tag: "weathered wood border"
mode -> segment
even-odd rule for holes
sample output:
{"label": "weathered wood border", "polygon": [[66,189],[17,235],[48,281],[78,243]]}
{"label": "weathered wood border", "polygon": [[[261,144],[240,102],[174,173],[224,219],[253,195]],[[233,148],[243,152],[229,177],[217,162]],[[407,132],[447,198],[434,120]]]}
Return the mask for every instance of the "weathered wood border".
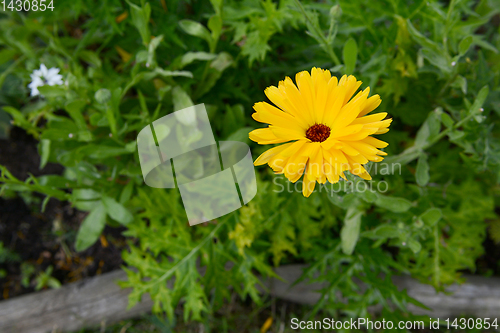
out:
{"label": "weathered wood border", "polygon": [[[152,305],[151,299],[145,294],[142,301],[130,310],[126,310],[130,290],[121,288],[116,284],[116,280],[126,280],[126,274],[122,271],[116,271],[67,285],[59,289],[42,291],[0,302],[0,333],[37,333],[73,331],[84,327],[97,326],[103,321],[111,323],[128,318],[136,317],[149,311]],[[393,278],[394,283],[401,288],[407,290],[408,294],[429,307],[433,311],[428,311],[415,307],[410,307],[415,314],[427,314],[434,317],[451,318],[463,315],[475,316],[479,318],[497,318],[500,322],[500,278],[490,278],[469,276],[466,283],[449,287],[447,291],[453,293],[448,295],[441,293],[437,294],[431,286],[422,284],[407,276]],[[313,304],[318,301],[320,294],[316,292],[321,286],[317,284],[300,283],[290,289],[290,284],[301,275],[304,265],[288,265],[277,268],[276,272],[288,282],[275,279],[264,281],[272,296],[302,304]]]}

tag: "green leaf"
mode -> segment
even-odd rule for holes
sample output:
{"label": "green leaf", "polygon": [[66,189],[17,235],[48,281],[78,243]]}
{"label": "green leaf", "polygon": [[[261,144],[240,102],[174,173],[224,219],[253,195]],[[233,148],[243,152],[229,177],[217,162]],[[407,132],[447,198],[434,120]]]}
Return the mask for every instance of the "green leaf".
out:
{"label": "green leaf", "polygon": [[224,70],[233,64],[233,58],[229,53],[225,52],[221,52],[210,64],[209,70],[204,84],[198,86],[198,88],[193,96],[196,98],[198,98],[207,92],[215,85],[217,81],[221,76]]}
{"label": "green leaf", "polygon": [[129,5],[133,23],[139,32],[141,36],[144,45],[148,45],[150,41],[150,32],[148,24],[150,19],[151,8],[148,2],[142,8],[126,0]]}
{"label": "green leaf", "polygon": [[200,60],[205,61],[212,60],[217,57],[215,56],[217,55],[205,52],[187,52],[187,53],[183,55],[180,61],[180,63],[179,68],[183,68],[191,63],[196,60]]}
{"label": "green leaf", "polygon": [[217,15],[220,15],[221,9],[222,11],[223,0],[210,0],[211,3]]}
{"label": "green leaf", "polygon": [[341,244],[342,250],[345,254],[349,255],[353,253],[355,247],[359,237],[361,222],[361,217],[363,213],[356,208],[349,208],[346,214],[346,217],[340,234],[341,238]]}
{"label": "green leaf", "polygon": [[151,39],[151,40],[148,47],[148,53],[147,62],[146,66],[152,66],[156,67],[155,52],[157,48],[160,44],[163,41],[164,37],[163,35],[159,35]]}
{"label": "green leaf", "polygon": [[127,225],[134,220],[133,216],[122,204],[118,202],[114,199],[110,197],[103,195],[102,202],[105,208],[108,215],[113,219],[123,225]]}
{"label": "green leaf", "polygon": [[483,105],[489,93],[489,87],[490,86],[486,85],[481,88],[481,89],[477,95],[477,96],[469,110],[469,114],[476,113],[478,112]]}
{"label": "green leaf", "polygon": [[396,197],[386,196],[379,194],[375,203],[377,206],[391,211],[394,212],[399,213],[408,211],[411,207],[412,203],[406,199],[400,197]]}
{"label": "green leaf", "polygon": [[66,91],[65,87],[61,85],[55,85],[53,86],[46,85],[38,87],[38,89],[41,95],[47,98],[60,97],[65,95]]}
{"label": "green leaf", "polygon": [[354,71],[357,59],[357,53],[358,51],[356,42],[354,38],[351,38],[347,40],[348,41],[344,44],[343,53],[343,58],[345,66],[344,71],[345,69],[345,74],[350,74]]}
{"label": "green leaf", "polygon": [[459,75],[458,75],[456,79],[454,81],[451,86],[455,88],[460,88],[465,95],[467,92],[467,81],[463,76]]}
{"label": "green leaf", "polygon": [[413,25],[410,20],[407,20],[407,25],[408,31],[414,40],[419,44],[425,48],[433,52],[438,54],[442,51],[439,45],[435,42],[427,38],[416,29]]}
{"label": "green leaf", "polygon": [[14,57],[19,51],[13,48],[6,48],[1,50],[0,51],[0,65],[4,64],[5,63],[14,59]]}
{"label": "green leaf", "polygon": [[249,133],[254,129],[250,127],[244,127],[237,130],[227,137],[226,141],[232,141],[249,142]]}
{"label": "green leaf", "polygon": [[208,42],[210,46],[211,45],[212,39],[212,37],[209,31],[201,23],[191,20],[185,19],[178,22],[180,26],[187,34],[201,38]]}
{"label": "green leaf", "polygon": [[40,152],[40,169],[43,169],[47,163],[49,159],[50,153],[50,145],[51,141],[46,139],[44,139],[40,140],[39,150]]}
{"label": "green leaf", "polygon": [[[188,107],[193,106],[193,102],[190,97],[186,92],[186,91],[179,86],[175,86],[172,90],[172,98],[174,107],[174,111],[182,110],[183,109]],[[181,120],[181,122],[183,122],[184,123],[185,122]]]}
{"label": "green leaf", "polygon": [[87,129],[86,122],[83,116],[82,112],[87,103],[85,100],[81,99],[77,99],[67,103],[65,106],[65,109],[71,117],[75,122],[78,128],[83,129]]}
{"label": "green leaf", "polygon": [[127,185],[123,188],[122,193],[121,191],[119,202],[123,205],[125,205],[130,199],[131,198],[134,186],[134,182],[133,181],[129,181]]}
{"label": "green leaf", "polygon": [[452,118],[446,113],[442,113],[441,116],[441,120],[444,125],[448,128],[451,128],[453,126],[454,122]]}
{"label": "green leaf", "polygon": [[102,201],[94,207],[84,220],[81,225],[76,237],[75,248],[77,252],[83,251],[88,248],[95,243],[101,234],[105,226],[106,220],[106,211]]}
{"label": "green leaf", "polygon": [[110,90],[109,90],[105,88],[100,88],[94,95],[94,97],[98,103],[103,104],[104,104],[108,103],[111,99],[112,96]]}
{"label": "green leaf", "polygon": [[361,191],[359,194],[360,198],[366,202],[369,203],[373,203],[377,200],[378,196],[375,192],[370,190],[365,190],[367,191]]}
{"label": "green leaf", "polygon": [[429,226],[433,226],[441,219],[442,215],[442,213],[440,209],[436,208],[430,208],[421,215],[420,216],[420,220]]}
{"label": "green leaf", "polygon": [[473,36],[468,36],[464,38],[463,38],[459,44],[459,55],[462,56],[468,51],[474,41]]}
{"label": "green leaf", "polygon": [[8,106],[4,106],[3,109],[6,112],[13,118],[13,122],[15,126],[16,125],[25,129],[32,127],[31,123],[27,120],[24,114],[18,110],[12,107]]}
{"label": "green leaf", "polygon": [[[212,33],[211,38],[212,42],[214,42],[218,40],[221,34],[222,30],[222,18],[218,15],[214,15],[209,19],[208,23],[208,27]],[[214,51],[216,50],[211,50]]]}
{"label": "green leaf", "polygon": [[417,163],[416,172],[416,181],[419,186],[426,186],[429,181],[430,176],[429,175],[429,166],[427,160],[427,154],[423,153],[422,153],[419,158]]}
{"label": "green leaf", "polygon": [[78,57],[82,60],[98,68],[102,66],[102,62],[98,54],[89,50],[80,50],[82,51],[78,52]]}
{"label": "green leaf", "polygon": [[411,250],[415,253],[421,252],[420,251],[422,247],[421,243],[413,239],[411,239],[408,241],[408,245]]}
{"label": "green leaf", "polygon": [[435,136],[439,134],[440,129],[441,125],[440,116],[435,112],[431,112],[418,131],[415,140],[415,147],[420,148],[424,148]]}

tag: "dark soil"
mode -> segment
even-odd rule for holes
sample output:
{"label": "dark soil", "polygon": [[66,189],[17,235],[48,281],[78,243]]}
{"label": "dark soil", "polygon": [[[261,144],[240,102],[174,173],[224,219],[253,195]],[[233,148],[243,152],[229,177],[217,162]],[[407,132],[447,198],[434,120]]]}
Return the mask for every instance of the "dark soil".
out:
{"label": "dark soil", "polygon": [[488,235],[483,243],[484,254],[476,260],[476,270],[475,274],[486,276],[500,276],[500,244],[493,241]]}
{"label": "dark soil", "polygon": [[[0,241],[4,245],[0,249],[0,271],[4,270],[5,276],[0,279],[0,300],[34,291],[39,274],[46,271],[49,266],[53,267],[52,276],[63,284],[110,271],[119,268],[122,263],[121,252],[125,245],[125,240],[121,233],[124,229],[106,228],[100,241],[85,251],[77,253],[74,249],[74,242],[77,231],[87,213],[76,210],[69,202],[61,202],[55,199],[49,201],[43,214],[39,212],[43,196],[38,194],[30,194],[27,198],[16,197],[8,199],[0,198]],[[9,140],[0,140],[0,164],[5,166],[17,178],[25,180],[30,173],[36,176],[47,174],[62,174],[63,166],[49,163],[40,171],[39,166],[40,160],[37,150],[37,141],[20,129],[12,128]],[[29,269],[30,265],[32,273],[26,274]],[[23,275],[21,266],[25,267]]]}

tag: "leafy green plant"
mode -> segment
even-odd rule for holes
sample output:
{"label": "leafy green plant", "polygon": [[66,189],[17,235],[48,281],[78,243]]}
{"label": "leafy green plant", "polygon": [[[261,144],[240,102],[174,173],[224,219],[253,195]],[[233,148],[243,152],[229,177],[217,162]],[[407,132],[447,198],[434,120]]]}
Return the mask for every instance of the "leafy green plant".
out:
{"label": "leafy green plant", "polygon": [[46,270],[39,273],[35,280],[36,285],[35,286],[35,290],[40,290],[48,287],[56,289],[61,287],[61,283],[56,278],[52,277],[53,267],[54,266],[49,266]]}

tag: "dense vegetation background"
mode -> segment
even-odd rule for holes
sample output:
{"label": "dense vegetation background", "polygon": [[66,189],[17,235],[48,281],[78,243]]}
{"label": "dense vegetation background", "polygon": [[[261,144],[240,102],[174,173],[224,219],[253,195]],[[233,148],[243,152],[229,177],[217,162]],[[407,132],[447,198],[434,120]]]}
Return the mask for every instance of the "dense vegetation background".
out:
{"label": "dense vegetation background", "polygon": [[[108,241],[101,236],[105,226],[114,237],[129,279],[121,284],[132,289],[131,306],[146,292],[154,299],[153,311],[176,321],[199,321],[218,332],[216,322],[208,320],[236,293],[239,297],[262,305],[257,289],[258,275],[273,276],[273,267],[289,263],[308,263],[303,278],[327,282],[320,302],[308,311],[312,317],[319,311],[335,317],[367,317],[369,305],[384,304],[383,318],[408,318],[406,304],[414,301],[389,282],[392,274],[408,274],[439,289],[460,280],[464,270],[490,276],[500,274],[499,256],[500,220],[494,209],[499,206],[500,147],[498,126],[500,111],[499,2],[494,0],[410,1],[401,0],[311,1],[280,0],[142,1],[61,1],[54,2],[54,10],[22,12],[0,10],[0,100],[4,133],[16,133],[21,128],[38,143],[39,166],[44,172],[20,175],[12,159],[3,151],[0,181],[2,199],[21,197],[33,212],[43,212],[56,204],[73,209],[70,220],[48,221],[47,236],[71,258]],[[260,125],[250,118],[253,103],[266,100],[263,89],[312,66],[330,69],[334,75],[353,74],[383,98],[378,111],[386,111],[393,120],[390,131],[380,138],[388,142],[386,163],[394,173],[372,172],[373,180],[365,185],[375,191],[353,191],[362,179],[349,177],[354,187],[329,186],[305,199],[299,191],[286,191],[287,183],[266,167],[257,168],[258,195],[246,206],[205,226],[189,227],[178,191],[147,188],[142,179],[135,138],[139,130],[162,116],[193,104],[205,103],[217,140],[238,140],[250,144],[247,133]],[[0,249],[3,281],[32,288],[56,287],[68,280],[59,271],[63,268],[29,260],[15,252],[11,234],[4,233]],[[59,68],[65,84],[39,87],[41,96],[30,97],[30,74],[42,65]],[[354,277],[369,286],[366,292],[360,294]],[[251,144],[254,158],[268,148]],[[27,149],[18,158],[30,160],[35,152]],[[183,315],[176,315],[174,308],[183,301]],[[103,256],[102,264],[96,263],[92,275],[107,262]],[[201,265],[208,269],[202,277],[196,269]],[[166,281],[175,277],[174,288],[167,288]]]}

